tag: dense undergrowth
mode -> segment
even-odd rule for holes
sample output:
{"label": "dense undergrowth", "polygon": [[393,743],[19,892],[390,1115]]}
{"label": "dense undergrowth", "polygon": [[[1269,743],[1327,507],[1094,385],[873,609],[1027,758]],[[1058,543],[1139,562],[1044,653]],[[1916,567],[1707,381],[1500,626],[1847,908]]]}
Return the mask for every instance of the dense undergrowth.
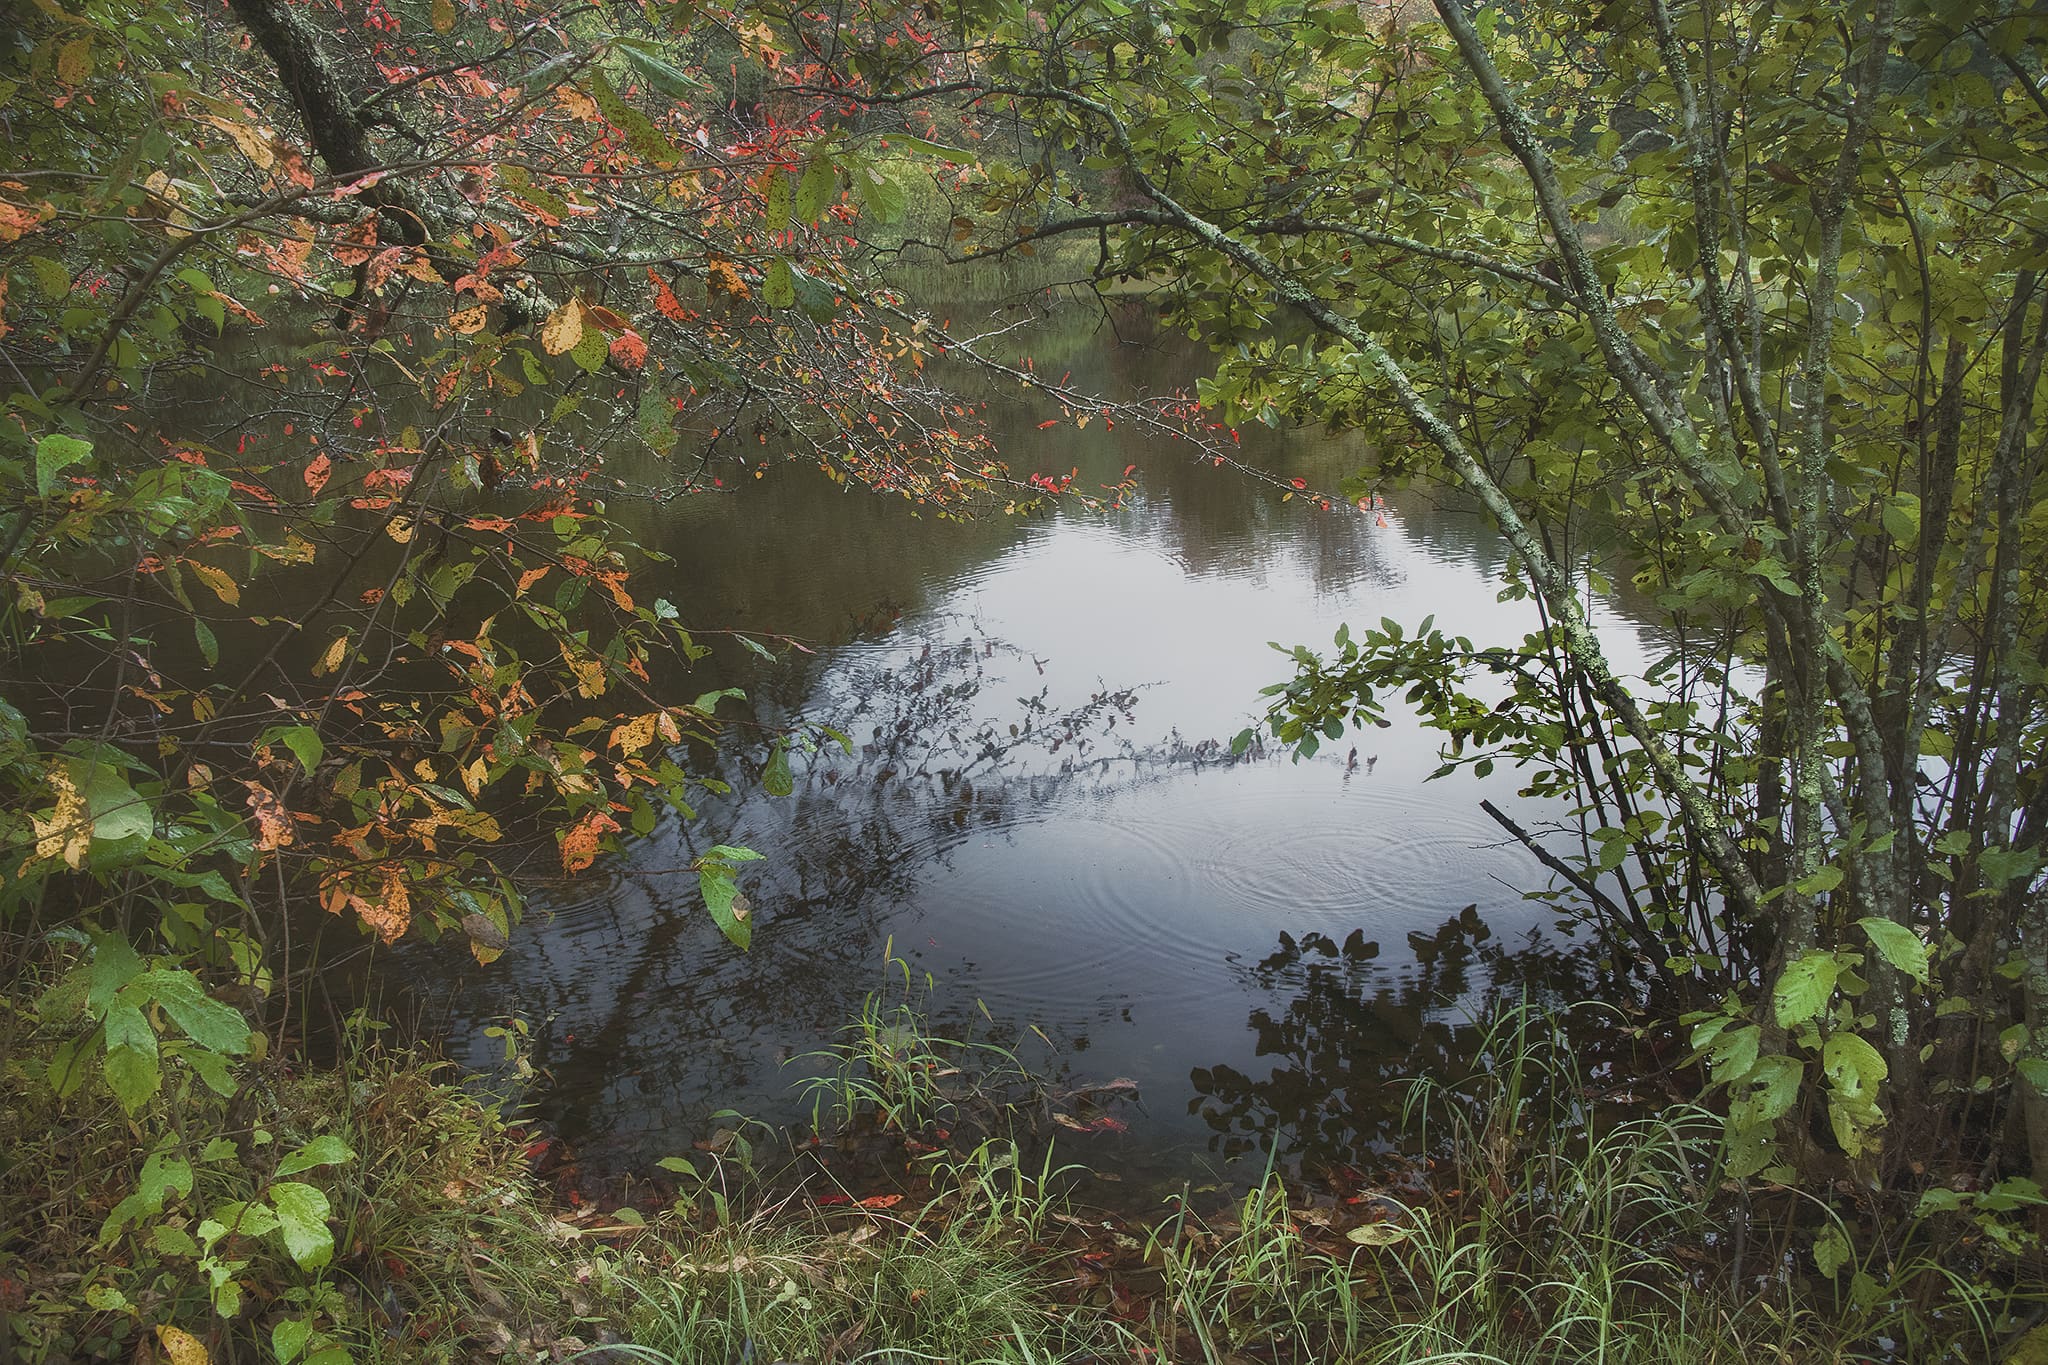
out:
{"label": "dense undergrowth", "polygon": [[[840,1121],[903,1139],[885,1192],[842,1185],[816,1157],[781,1168],[754,1143],[665,1162],[676,1181],[647,1212],[562,1200],[533,1175],[522,1134],[446,1068],[357,1031],[339,1067],[305,1071],[278,1057],[261,1061],[233,1100],[172,1086],[133,1120],[106,1096],[57,1102],[46,1073],[57,1041],[19,995],[7,1003],[11,1047],[0,1082],[0,1288],[6,1308],[0,1356],[30,1365],[81,1359],[253,1361],[566,1360],[672,1362],[1443,1362],[2034,1361],[2044,1334],[2025,1332],[2041,1301],[2024,1265],[1966,1238],[1973,1261],[1936,1262],[1924,1229],[1895,1229],[1885,1256],[1862,1253],[1846,1224],[1840,1262],[1817,1264],[1788,1225],[1829,1217],[1813,1207],[1755,1204],[1745,1238],[1732,1238],[1733,1185],[1721,1179],[1719,1119],[1690,1107],[1609,1122],[1587,1107],[1561,1022],[1523,1009],[1504,1016],[1473,1080],[1414,1087],[1413,1130],[1443,1157],[1428,1179],[1336,1196],[1274,1170],[1221,1207],[1180,1195],[1147,1220],[1077,1205],[1076,1175],[1047,1145],[990,1136],[969,1147],[920,1143],[984,1096],[977,1068],[1013,1086],[1016,1059],[984,1044],[978,1054],[919,1033],[913,1012],[872,1008],[838,1046]],[[311,1189],[332,1254],[305,1256],[282,1232],[283,1186]],[[238,1286],[230,1314],[217,1299],[221,1283]]]}

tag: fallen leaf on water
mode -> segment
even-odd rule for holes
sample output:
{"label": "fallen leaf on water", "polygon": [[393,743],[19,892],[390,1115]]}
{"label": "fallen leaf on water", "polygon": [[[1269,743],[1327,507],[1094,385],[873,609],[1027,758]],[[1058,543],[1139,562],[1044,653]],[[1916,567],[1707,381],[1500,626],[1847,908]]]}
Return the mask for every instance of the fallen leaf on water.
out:
{"label": "fallen leaf on water", "polygon": [[1390,1222],[1365,1223],[1346,1232],[1346,1239],[1354,1244],[1370,1246],[1390,1246],[1407,1239],[1410,1235],[1410,1229]]}

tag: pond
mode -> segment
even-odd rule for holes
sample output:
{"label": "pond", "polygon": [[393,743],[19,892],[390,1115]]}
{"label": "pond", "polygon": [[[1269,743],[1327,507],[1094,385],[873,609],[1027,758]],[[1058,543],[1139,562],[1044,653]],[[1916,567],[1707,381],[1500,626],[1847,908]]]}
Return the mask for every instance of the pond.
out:
{"label": "pond", "polygon": [[[1498,601],[1504,548],[1476,514],[1439,495],[1389,493],[1382,508],[1325,510],[1151,434],[1039,427],[1045,412],[1015,400],[992,408],[1009,465],[1108,482],[1132,464],[1139,490],[1123,511],[941,521],[788,466],[724,495],[614,507],[648,544],[674,557],[672,588],[696,620],[804,642],[773,667],[731,648],[702,663],[703,687],[742,686],[738,733],[823,721],[853,740],[794,757],[794,793],[773,799],[758,787],[761,747],[719,758],[735,788],[686,827],[671,822],[574,882],[539,885],[510,952],[482,970],[452,945],[402,953],[395,976],[419,1024],[461,1061],[489,1069],[503,1053],[485,1029],[524,1019],[539,1080],[527,1100],[595,1172],[642,1171],[711,1131],[717,1110],[794,1123],[808,1112],[793,1086],[873,990],[930,1007],[938,1032],[999,1041],[1075,1083],[1136,1082],[1125,1131],[1087,1139],[1090,1164],[1171,1180],[1274,1146],[1336,1162],[1389,1143],[1399,1116],[1398,1078],[1450,1063],[1487,999],[1524,992],[1559,1001],[1597,992],[1596,960],[1522,891],[1542,884],[1543,871],[1479,809],[1482,796],[1514,807],[1514,773],[1426,780],[1439,763],[1436,737],[1402,717],[1297,763],[1278,751],[1231,760],[1227,741],[1258,714],[1260,688],[1287,673],[1268,643],[1324,645],[1343,622],[1436,620],[1479,641],[1515,641],[1535,624],[1529,603]],[[1183,342],[1132,343],[1080,312],[1033,335],[1040,356],[1109,395],[1189,386],[1208,358]],[[688,860],[715,841],[758,849],[745,882],[757,919],[751,952],[729,946],[704,913]],[[1355,445],[1306,431],[1244,433],[1244,462],[1328,489],[1361,462]],[[1601,625],[1625,667],[1644,659],[1634,628],[1608,607]]]}

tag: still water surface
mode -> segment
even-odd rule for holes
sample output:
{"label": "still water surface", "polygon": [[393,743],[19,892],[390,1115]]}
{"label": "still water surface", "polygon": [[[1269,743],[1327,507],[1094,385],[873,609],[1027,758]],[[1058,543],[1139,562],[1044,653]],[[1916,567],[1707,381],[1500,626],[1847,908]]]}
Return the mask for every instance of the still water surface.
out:
{"label": "still water surface", "polygon": [[[1438,762],[1436,739],[1407,720],[1331,745],[1309,763],[1274,754],[1231,763],[1226,747],[1286,665],[1266,643],[1325,645],[1340,622],[1437,621],[1478,641],[1515,641],[1535,624],[1530,604],[1497,601],[1503,549],[1477,516],[1418,493],[1390,495],[1384,514],[1319,510],[1153,436],[1036,427],[1045,414],[1021,405],[1001,418],[1011,468],[1111,478],[1134,462],[1141,492],[1124,512],[944,523],[790,467],[723,496],[624,510],[645,542],[674,556],[673,583],[692,620],[802,639],[814,650],[769,668],[734,650],[706,662],[701,687],[743,685],[750,702],[723,712],[772,729],[805,719],[840,727],[855,743],[796,758],[794,795],[773,800],[756,787],[760,752],[718,759],[736,789],[687,827],[669,824],[575,882],[538,891],[510,952],[481,971],[450,947],[411,960],[423,1020],[459,1059],[488,1068],[501,1054],[482,1030],[516,1014],[534,1030],[535,1108],[598,1171],[635,1171],[707,1134],[719,1109],[793,1122],[806,1112],[792,1085],[885,975],[885,946],[907,961],[941,1028],[1013,1044],[1075,1081],[1137,1081],[1130,1132],[1090,1141],[1089,1162],[1169,1176],[1273,1144],[1339,1161],[1388,1141],[1399,1110],[1394,1078],[1450,1064],[1489,995],[1590,993],[1590,967],[1544,907],[1521,899],[1542,872],[1479,811],[1481,796],[1513,806],[1514,774],[1425,781]],[[1130,346],[1077,322],[1042,340],[1104,393],[1185,386],[1206,358],[1183,348]],[[758,918],[751,953],[727,945],[703,911],[687,861],[711,842],[745,843],[765,855],[745,880]],[[1246,460],[1328,488],[1359,463],[1357,450],[1315,433],[1246,434]],[[1627,666],[1642,655],[1632,627],[1610,615],[1603,630]]]}

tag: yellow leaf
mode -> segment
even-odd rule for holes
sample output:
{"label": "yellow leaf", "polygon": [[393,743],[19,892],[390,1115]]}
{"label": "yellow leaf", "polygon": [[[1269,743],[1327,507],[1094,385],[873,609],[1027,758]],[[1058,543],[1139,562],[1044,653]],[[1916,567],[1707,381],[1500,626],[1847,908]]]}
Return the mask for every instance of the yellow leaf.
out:
{"label": "yellow leaf", "polygon": [[609,744],[623,748],[628,755],[636,753],[653,742],[660,713],[648,713],[616,727],[610,735]]}
{"label": "yellow leaf", "polygon": [[36,858],[46,860],[60,857],[73,869],[80,868],[90,847],[92,827],[87,806],[68,771],[61,764],[50,769],[49,782],[57,798],[49,820],[30,816],[37,838]]}
{"label": "yellow leaf", "polygon": [[438,33],[447,34],[455,26],[456,14],[452,0],[433,0],[430,13],[432,27]]}
{"label": "yellow leaf", "polygon": [[338,670],[345,659],[350,638],[349,633],[344,633],[333,640],[313,669],[314,676],[324,676]]}
{"label": "yellow leaf", "polygon": [[259,131],[239,122],[220,117],[213,117],[206,120],[229,135],[241,152],[260,169],[268,170],[274,165],[276,157],[275,151],[269,142]]}
{"label": "yellow leaf", "polygon": [[539,337],[543,348],[548,354],[557,355],[566,353],[573,349],[581,339],[584,331],[583,307],[580,300],[572,299],[547,318]]}
{"label": "yellow leaf", "polygon": [[461,770],[461,779],[470,796],[475,796],[480,793],[487,779],[488,773],[485,760],[480,757],[472,762],[469,766]]}
{"label": "yellow leaf", "polygon": [[414,519],[404,514],[393,517],[387,524],[385,529],[388,536],[396,542],[402,544],[409,543],[413,537],[415,528]]}
{"label": "yellow leaf", "polygon": [[564,651],[564,659],[577,681],[577,694],[587,699],[602,695],[606,686],[606,670],[603,661],[595,658],[579,658]]}
{"label": "yellow leaf", "polygon": [[209,1353],[203,1344],[194,1336],[180,1328],[160,1324],[155,1330],[170,1365],[209,1365]]}
{"label": "yellow leaf", "polygon": [[414,766],[413,770],[416,776],[423,782],[433,782],[437,775],[434,766],[430,760],[421,759]]}
{"label": "yellow leaf", "polygon": [[459,334],[472,334],[481,330],[488,324],[488,309],[487,305],[478,305],[458,311],[450,315],[449,324],[452,330]]}
{"label": "yellow leaf", "polygon": [[414,280],[429,284],[439,284],[444,282],[440,273],[424,253],[415,251],[409,253],[400,266],[401,271]]}
{"label": "yellow leaf", "polygon": [[232,606],[239,605],[239,588],[231,576],[219,568],[194,561],[186,561],[194,574],[226,604]]}

